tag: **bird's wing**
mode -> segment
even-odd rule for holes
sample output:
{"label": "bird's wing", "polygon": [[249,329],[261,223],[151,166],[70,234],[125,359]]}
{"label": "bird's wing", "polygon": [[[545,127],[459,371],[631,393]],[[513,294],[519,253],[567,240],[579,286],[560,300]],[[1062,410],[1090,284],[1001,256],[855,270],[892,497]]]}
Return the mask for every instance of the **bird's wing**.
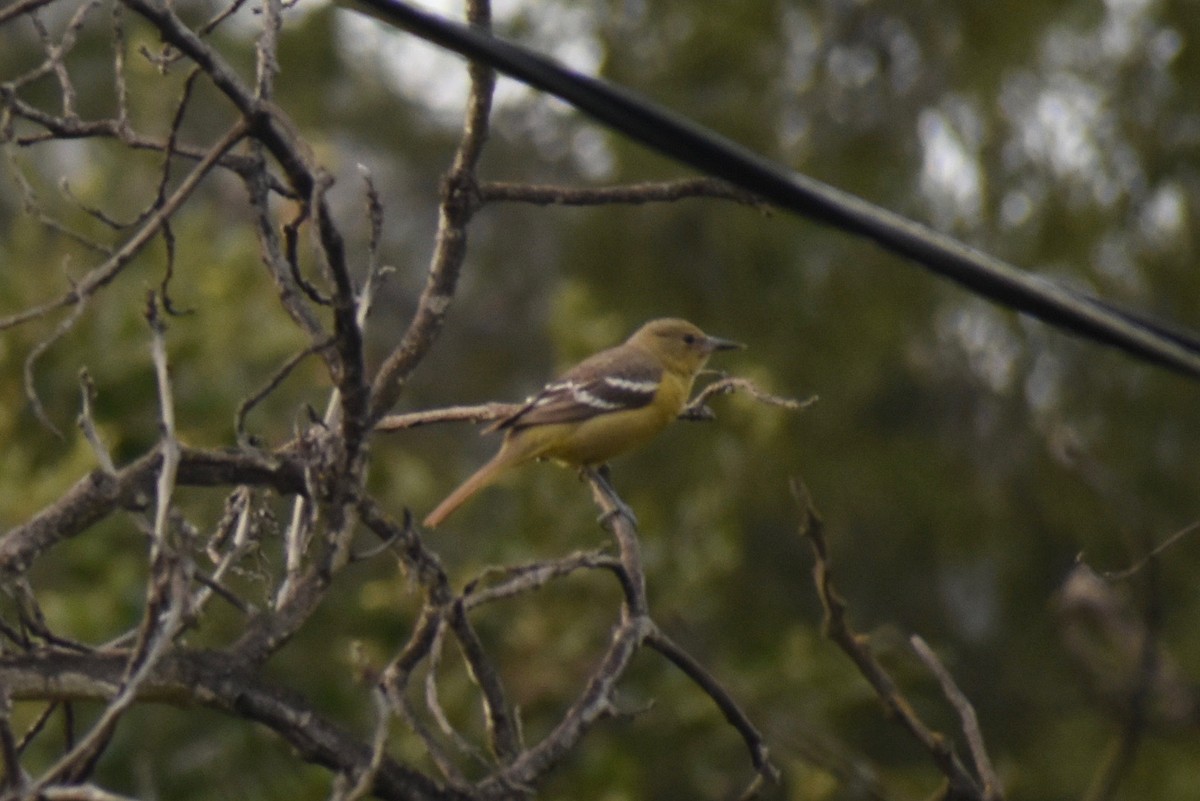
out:
{"label": "bird's wing", "polygon": [[519,429],[540,425],[582,421],[599,415],[646,406],[653,400],[662,376],[662,368],[656,359],[638,349],[621,346],[590,357],[545,387],[511,415],[495,423],[490,430]]}

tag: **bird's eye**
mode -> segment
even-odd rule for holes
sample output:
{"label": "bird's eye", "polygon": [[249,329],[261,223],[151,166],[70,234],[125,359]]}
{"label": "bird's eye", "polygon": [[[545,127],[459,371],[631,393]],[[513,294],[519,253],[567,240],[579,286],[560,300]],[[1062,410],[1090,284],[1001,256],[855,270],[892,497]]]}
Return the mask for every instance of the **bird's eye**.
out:
{"label": "bird's eye", "polygon": [[694,344],[697,340],[695,335],[689,333],[683,336],[683,340],[686,344],[690,345]]}

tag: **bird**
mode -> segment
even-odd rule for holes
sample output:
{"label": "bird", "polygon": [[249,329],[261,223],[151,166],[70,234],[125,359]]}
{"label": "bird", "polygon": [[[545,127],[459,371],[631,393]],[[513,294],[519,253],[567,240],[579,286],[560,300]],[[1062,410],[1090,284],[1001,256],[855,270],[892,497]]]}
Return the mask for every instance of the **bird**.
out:
{"label": "bird", "polygon": [[434,529],[478,491],[496,482],[506,471],[534,460],[552,460],[568,466],[584,469],[605,465],[612,458],[645,445],[681,413],[690,396],[694,380],[714,352],[745,348],[741,343],[705,334],[698,326],[679,318],[663,318],[646,322],[621,344],[588,357],[522,403],[517,410],[488,426],[483,432],[504,432],[504,438],[497,453],[444,499],[422,522]]}

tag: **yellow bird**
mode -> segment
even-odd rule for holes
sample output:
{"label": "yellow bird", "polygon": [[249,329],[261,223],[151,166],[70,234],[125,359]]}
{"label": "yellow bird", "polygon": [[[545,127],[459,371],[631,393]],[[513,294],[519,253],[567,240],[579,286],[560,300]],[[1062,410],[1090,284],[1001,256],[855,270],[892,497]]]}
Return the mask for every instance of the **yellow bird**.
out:
{"label": "yellow bird", "polygon": [[743,348],[739,343],[706,335],[696,326],[682,319],[667,318],[647,322],[622,344],[589,357],[532,396],[514,413],[492,424],[485,431],[502,431],[506,434],[498,453],[440,503],[424,520],[424,526],[434,528],[479,490],[495,482],[506,470],[537,459],[550,459],[574,467],[593,467],[645,444],[677,417],[689,399],[694,380],[714,351]]}

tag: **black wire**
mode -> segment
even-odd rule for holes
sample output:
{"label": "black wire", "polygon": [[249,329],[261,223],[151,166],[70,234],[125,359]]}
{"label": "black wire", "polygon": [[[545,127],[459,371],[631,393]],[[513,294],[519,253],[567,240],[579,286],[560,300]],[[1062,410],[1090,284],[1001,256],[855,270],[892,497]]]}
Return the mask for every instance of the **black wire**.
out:
{"label": "black wire", "polygon": [[703,173],[716,176],[797,214],[870,239],[885,248],[994,301],[1081,336],[1116,347],[1142,359],[1194,377],[1200,377],[1200,335],[1049,281],[1045,277],[1024,271],[897,214],[782,167],[716,133],[617,86],[571,70],[539,54],[476,29],[420,10],[397,0],[336,0],[337,4],[361,11],[446,49],[452,50],[562,99],[611,128]]}

